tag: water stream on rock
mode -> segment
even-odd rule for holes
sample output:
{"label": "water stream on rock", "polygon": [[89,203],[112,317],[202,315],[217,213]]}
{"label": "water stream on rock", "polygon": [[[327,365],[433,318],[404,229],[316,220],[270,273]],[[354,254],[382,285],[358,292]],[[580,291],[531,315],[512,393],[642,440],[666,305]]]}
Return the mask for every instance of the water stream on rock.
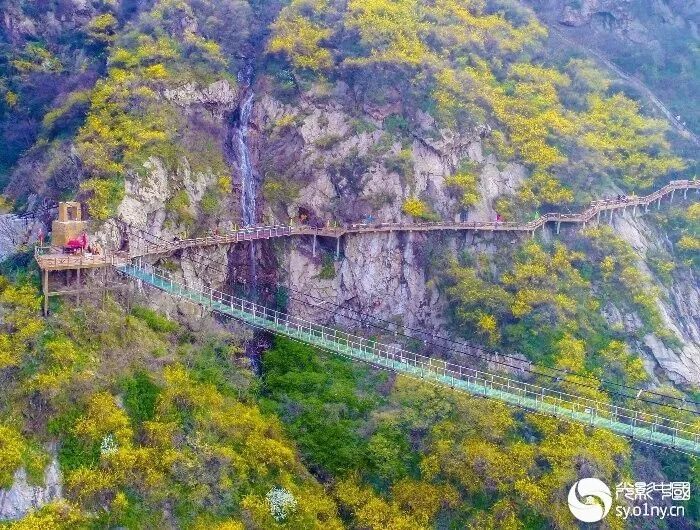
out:
{"label": "water stream on rock", "polygon": [[[235,131],[236,153],[241,179],[241,196],[242,218],[243,226],[253,226],[256,222],[256,185],[255,176],[251,160],[251,155],[249,143],[249,127],[255,93],[250,89],[253,74],[252,65],[247,65],[238,75],[240,84],[246,87],[247,93],[239,108],[239,117],[237,130]],[[256,298],[257,288],[257,267],[255,253],[255,245],[251,242],[249,248],[250,285],[251,293]]]}
{"label": "water stream on rock", "polygon": [[242,190],[241,197],[243,220],[244,225],[255,225],[256,201],[255,194],[255,184],[253,170],[250,158],[250,150],[248,146],[248,128],[253,105],[254,93],[250,92],[241,105],[240,110],[240,120],[238,129],[236,134],[242,185]]}

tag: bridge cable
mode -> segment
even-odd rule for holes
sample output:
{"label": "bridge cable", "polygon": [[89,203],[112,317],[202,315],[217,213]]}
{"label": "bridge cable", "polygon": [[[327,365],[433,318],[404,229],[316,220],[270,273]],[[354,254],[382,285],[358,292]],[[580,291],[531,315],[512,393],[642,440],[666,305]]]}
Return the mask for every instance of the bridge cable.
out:
{"label": "bridge cable", "polygon": [[[217,314],[224,318],[231,319],[243,324],[247,327],[251,327],[267,333],[271,333],[301,345],[305,346],[309,346],[309,344],[298,338],[281,333],[242,319],[214,308],[210,308],[211,314]],[[637,438],[633,436],[621,434],[614,431],[608,431],[613,435],[634,442],[638,442],[646,445],[664,450],[676,451],[697,460],[698,455],[683,450],[674,446],[669,446],[658,444]],[[430,380],[421,378],[407,374],[401,374],[407,377],[441,388],[449,388],[456,390],[455,388],[448,385],[440,384]],[[358,360],[342,353],[321,345],[313,345],[314,348],[333,355],[337,355],[354,360]],[[397,373],[389,367],[366,360],[361,360],[363,362],[383,371]],[[564,416],[556,416],[557,420],[580,426],[580,423],[567,418]],[[539,410],[526,408],[530,413],[548,417],[552,416]],[[498,401],[497,398],[490,397],[485,395],[469,394],[474,398],[488,399]],[[186,302],[198,305],[196,302],[186,299]]]}
{"label": "bridge cable", "polygon": [[[699,406],[699,402],[662,394],[651,390],[631,386],[579,373],[551,367],[541,367],[546,369],[561,374],[557,376],[521,366],[516,366],[497,360],[488,358],[488,354],[507,358],[517,362],[532,365],[532,363],[511,355],[504,354],[468,343],[462,343],[446,337],[432,335],[432,337],[456,345],[452,348],[423,339],[424,343],[445,351],[478,358],[508,368],[558,381],[567,376],[575,376],[637,392],[642,392],[663,398]],[[614,390],[606,390],[609,394],[650,404],[671,408],[675,410],[688,412],[695,415],[700,415],[699,411],[634,396]],[[211,262],[225,267],[223,262],[204,256],[199,252],[195,252],[199,256],[210,263],[209,265],[195,259],[190,255],[181,257],[198,265],[208,267],[226,276],[226,270],[211,266]],[[368,325],[392,335],[396,335],[411,340],[421,340],[415,337],[396,331],[391,330],[355,317],[344,316],[350,320],[356,321],[363,325]],[[330,302],[324,302],[341,310],[349,311],[393,326],[397,324],[376,316]],[[581,382],[565,381],[568,383],[583,388],[599,390],[599,386],[587,385]],[[317,306],[312,306],[309,302],[295,298],[291,298],[299,303],[334,314],[331,310]],[[166,243],[172,244],[161,237],[140,229],[141,232]],[[425,335],[429,334],[425,331],[404,327],[404,329]],[[474,349],[484,353],[478,354],[462,350],[456,347]],[[307,293],[301,293],[320,301],[324,301]],[[294,291],[301,292],[291,288],[287,288]]]}

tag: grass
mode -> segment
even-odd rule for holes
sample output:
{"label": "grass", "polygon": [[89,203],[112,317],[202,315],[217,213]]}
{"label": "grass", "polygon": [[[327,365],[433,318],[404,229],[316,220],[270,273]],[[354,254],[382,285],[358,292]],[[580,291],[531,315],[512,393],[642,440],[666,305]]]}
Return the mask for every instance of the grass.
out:
{"label": "grass", "polygon": [[178,328],[178,324],[170,320],[153,310],[141,306],[137,306],[132,309],[131,314],[145,323],[152,331],[163,333],[168,333],[176,331]]}

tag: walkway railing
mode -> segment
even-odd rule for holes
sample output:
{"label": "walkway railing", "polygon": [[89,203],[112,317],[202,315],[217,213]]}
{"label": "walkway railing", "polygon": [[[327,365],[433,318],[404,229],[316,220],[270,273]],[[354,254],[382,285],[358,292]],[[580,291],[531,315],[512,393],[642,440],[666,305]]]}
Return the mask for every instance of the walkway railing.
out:
{"label": "walkway railing", "polygon": [[405,350],[398,346],[356,336],[302,319],[213,289],[188,287],[175,280],[169,272],[149,266],[127,265],[119,269],[121,273],[184,300],[200,305],[209,310],[235,318],[251,326],[307,343],[325,350],[402,374],[476,395],[497,400],[529,410],[605,429],[640,440],[694,453],[700,454],[700,427],[651,413],[606,403],[519,381],[505,376],[485,372],[455,363],[432,358]]}
{"label": "walkway railing", "polygon": [[603,213],[621,209],[642,207],[646,209],[655,202],[659,203],[664,196],[671,195],[672,200],[676,191],[682,191],[685,199],[688,191],[695,189],[700,194],[700,180],[675,180],[649,195],[641,197],[634,196],[594,201],[587,209],[579,213],[548,213],[526,223],[493,221],[487,222],[452,222],[448,221],[408,223],[357,223],[344,226],[328,226],[322,227],[283,225],[270,225],[246,227],[221,234],[204,237],[167,241],[142,232],[131,243],[130,256],[136,257],[154,254],[163,254],[188,248],[232,244],[247,241],[304,235],[309,235],[339,238],[348,234],[388,232],[453,231],[496,232],[533,232],[549,223],[556,223],[558,231],[560,223],[586,224]]}
{"label": "walkway railing", "polygon": [[44,246],[37,246],[35,249],[35,258],[39,266],[43,270],[56,270],[86,268],[102,267],[107,266],[122,266],[129,261],[129,257],[127,253],[119,252],[115,253],[89,254],[84,253],[78,254],[65,254],[60,249]]}

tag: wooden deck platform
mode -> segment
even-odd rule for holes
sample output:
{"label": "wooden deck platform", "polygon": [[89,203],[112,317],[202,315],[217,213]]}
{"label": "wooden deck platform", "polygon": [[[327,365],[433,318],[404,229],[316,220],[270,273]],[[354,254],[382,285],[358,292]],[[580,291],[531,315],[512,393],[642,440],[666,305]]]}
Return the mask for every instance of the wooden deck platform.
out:
{"label": "wooden deck platform", "polygon": [[130,259],[128,253],[84,254],[67,254],[56,248],[50,247],[36,247],[35,252],[35,258],[39,267],[42,271],[46,270],[51,271],[87,269],[99,268],[109,266],[124,266]]}

